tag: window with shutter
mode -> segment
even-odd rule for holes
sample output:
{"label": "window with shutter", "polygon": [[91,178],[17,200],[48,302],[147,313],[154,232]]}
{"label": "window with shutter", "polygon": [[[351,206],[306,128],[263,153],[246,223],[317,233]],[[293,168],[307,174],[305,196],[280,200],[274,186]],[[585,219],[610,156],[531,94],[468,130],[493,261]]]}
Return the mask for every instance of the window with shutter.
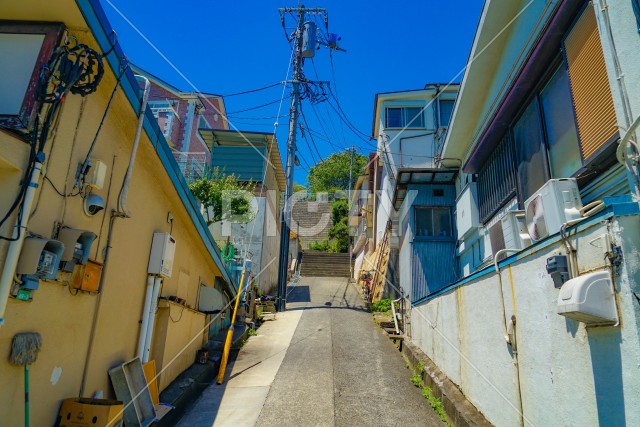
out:
{"label": "window with shutter", "polygon": [[592,5],[588,4],[564,40],[564,45],[567,64],[583,159],[587,161],[600,151],[608,143],[613,141],[618,133],[617,122],[602,49],[597,28],[595,12]]}

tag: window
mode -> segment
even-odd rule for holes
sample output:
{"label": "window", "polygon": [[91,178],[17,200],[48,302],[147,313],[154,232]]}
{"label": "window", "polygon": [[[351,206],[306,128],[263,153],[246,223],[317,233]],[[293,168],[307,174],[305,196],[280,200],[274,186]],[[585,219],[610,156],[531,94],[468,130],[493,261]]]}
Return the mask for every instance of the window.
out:
{"label": "window", "polygon": [[549,177],[545,166],[546,160],[546,151],[544,145],[544,137],[539,105],[537,98],[534,98],[524,111],[513,127],[512,133],[517,155],[517,173],[519,194],[522,201],[526,200],[546,182]]}
{"label": "window", "polygon": [[439,104],[439,127],[447,127],[449,126],[453,111],[455,101],[453,100],[440,99]]}
{"label": "window", "polygon": [[198,128],[201,129],[212,129],[211,125],[209,123],[206,119],[201,113],[198,118]]}
{"label": "window", "polygon": [[568,75],[564,66],[560,66],[540,94],[540,100],[548,144],[550,169],[552,178],[569,178],[582,167],[577,130],[575,122]]}
{"label": "window", "polygon": [[490,156],[478,174],[478,198],[481,221],[485,222],[509,199],[517,193],[521,205],[551,178],[570,178],[582,167],[577,130],[566,68],[561,64],[536,94],[507,132],[503,140]]}
{"label": "window", "polygon": [[446,207],[415,207],[415,236],[418,237],[441,238],[452,238],[452,229],[450,208]]}
{"label": "window", "polygon": [[424,128],[424,116],[422,107],[391,107],[386,109],[386,128]]}
{"label": "window", "polygon": [[5,21],[0,20],[0,68],[2,75],[0,82],[0,127],[5,127],[23,130],[31,130],[34,123],[39,105],[37,89],[42,69],[48,62],[54,50],[58,45],[64,29],[62,24],[56,23]]}
{"label": "window", "polygon": [[489,218],[509,200],[515,196],[516,192],[516,170],[514,160],[515,158],[513,144],[508,133],[498,145],[478,174],[478,197],[480,218],[482,222],[486,222]]}

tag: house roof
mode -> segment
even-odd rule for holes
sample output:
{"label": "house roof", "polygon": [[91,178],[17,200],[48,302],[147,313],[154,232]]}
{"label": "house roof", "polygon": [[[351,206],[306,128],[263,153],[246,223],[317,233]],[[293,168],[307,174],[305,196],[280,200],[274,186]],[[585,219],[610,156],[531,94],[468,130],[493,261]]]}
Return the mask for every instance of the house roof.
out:
{"label": "house roof", "polygon": [[397,185],[395,186],[393,198],[393,203],[394,209],[399,210],[407,194],[407,189],[409,185],[440,184],[454,184],[458,173],[459,169],[455,168],[424,168],[420,169],[414,168],[399,168],[398,173]]}
{"label": "house roof", "polygon": [[529,54],[545,28],[551,15],[562,5],[577,2],[573,0],[550,2],[534,2],[523,0],[486,0],[481,16],[467,63],[459,95],[454,110],[442,153],[443,158],[459,159],[463,161],[467,158],[470,148],[477,144],[483,133],[486,130],[523,66],[527,62]]}
{"label": "house roof", "polygon": [[[150,142],[153,146],[186,210],[212,259],[220,271],[230,295],[234,296],[237,292],[234,282],[226,268],[219,249],[200,211],[200,204],[191,193],[171,150],[151,110],[146,109],[143,128]],[[98,46],[103,52],[112,51],[105,59],[111,71],[120,69],[120,58],[126,57],[118,41],[113,45],[113,31],[99,0],[77,0],[76,4],[84,22],[76,25],[82,28],[85,24],[89,27]],[[128,102],[136,113],[141,109],[141,92],[132,70],[128,69],[120,83]],[[57,8],[64,11],[76,10],[74,6]]]}
{"label": "house roof", "polygon": [[266,147],[269,153],[268,158],[264,158],[275,168],[275,174],[278,185],[280,191],[284,191],[286,187],[286,181],[285,174],[277,140],[273,133],[228,130],[210,129],[199,129],[198,131],[212,153],[214,146],[243,146]]}
{"label": "house roof", "polygon": [[150,80],[166,89],[174,94],[179,97],[190,97],[199,96],[210,97],[223,98],[222,95],[202,92],[192,92],[184,91],[172,85],[166,81],[139,66],[134,64],[130,64],[130,68],[132,69],[134,73],[142,75],[146,77]]}

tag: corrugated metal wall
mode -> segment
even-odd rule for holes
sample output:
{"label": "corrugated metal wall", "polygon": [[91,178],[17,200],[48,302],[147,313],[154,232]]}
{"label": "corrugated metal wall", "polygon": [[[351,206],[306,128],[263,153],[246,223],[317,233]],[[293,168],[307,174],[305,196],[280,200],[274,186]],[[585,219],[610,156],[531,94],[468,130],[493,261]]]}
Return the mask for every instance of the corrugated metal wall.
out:
{"label": "corrugated metal wall", "polygon": [[263,178],[263,169],[265,162],[265,157],[266,151],[264,147],[241,146],[214,146],[211,155],[211,168],[217,167],[221,170],[228,174],[232,173],[242,181],[252,180],[261,182]]}
{"label": "corrugated metal wall", "polygon": [[629,194],[631,191],[626,175],[626,171],[623,165],[617,163],[605,172],[600,175],[580,191],[583,204],[602,199],[605,196],[613,196]]}
{"label": "corrugated metal wall", "polygon": [[[404,243],[410,245],[410,266],[411,302],[416,301],[428,295],[441,289],[456,280],[458,276],[457,271],[456,246],[455,239],[449,240],[415,240],[414,235],[415,217],[413,207],[420,206],[432,207],[443,206],[453,207],[455,203],[455,185],[433,185],[413,185],[409,186],[408,200],[412,206],[407,214],[409,215],[407,237],[413,241]],[[443,190],[443,196],[434,195],[434,190]],[[454,224],[452,211],[451,219],[453,228]]]}

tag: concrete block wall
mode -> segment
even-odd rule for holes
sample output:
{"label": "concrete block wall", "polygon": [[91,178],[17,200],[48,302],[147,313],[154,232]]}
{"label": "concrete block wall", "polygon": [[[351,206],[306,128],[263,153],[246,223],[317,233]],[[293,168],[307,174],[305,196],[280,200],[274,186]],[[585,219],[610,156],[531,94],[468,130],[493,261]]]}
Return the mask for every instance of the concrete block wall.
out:
{"label": "concrete block wall", "polygon": [[[545,269],[547,257],[565,251],[560,242],[531,249],[528,255],[502,269],[503,285],[501,290],[496,274],[492,272],[412,308],[412,340],[492,423],[498,426],[511,426],[520,424],[520,388],[525,425],[578,425],[582,426],[611,425],[640,425],[640,305],[632,293],[638,294],[640,278],[640,254],[637,249],[640,226],[637,216],[616,217],[610,222],[597,222],[578,233],[576,243],[580,272],[601,268],[604,264],[603,250],[595,240],[609,229],[615,243],[623,248],[624,262],[616,279],[621,326],[615,327],[587,328],[582,324],[556,314],[558,293]],[[510,318],[513,313],[517,317],[518,366],[505,339],[504,318]],[[506,316],[502,314],[503,302]]]}

